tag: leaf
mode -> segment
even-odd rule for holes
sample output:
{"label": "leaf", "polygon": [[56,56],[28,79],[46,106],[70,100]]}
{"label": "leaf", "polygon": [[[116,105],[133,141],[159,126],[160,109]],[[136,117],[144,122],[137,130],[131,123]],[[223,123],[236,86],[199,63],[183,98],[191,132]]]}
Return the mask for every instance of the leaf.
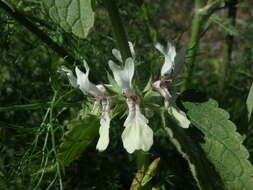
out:
{"label": "leaf", "polygon": [[194,178],[197,183],[198,188],[201,190],[217,190],[217,189],[221,190],[223,189],[223,185],[220,178],[214,170],[210,163],[207,159],[202,149],[197,142],[196,142],[187,134],[187,130],[184,129],[176,125],[176,124],[173,119],[168,118],[170,117],[165,117],[165,115],[168,115],[166,109],[161,109],[161,117],[164,128],[168,135],[170,139],[170,140],[177,150],[188,163],[189,167]]}
{"label": "leaf", "polygon": [[251,115],[253,107],[253,83],[250,89],[250,91],[247,98],[246,102],[248,113],[248,120],[250,120]]}
{"label": "leaf", "polygon": [[113,77],[107,72],[107,77],[110,84],[111,85],[106,85],[107,88],[113,92],[118,94],[122,94],[122,90],[121,89],[117,84]]}
{"label": "leaf", "polygon": [[157,171],[158,166],[160,162],[160,158],[159,157],[155,159],[148,167],[141,182],[141,186],[145,186],[155,175]]}
{"label": "leaf", "polygon": [[61,27],[67,32],[71,32],[77,36],[81,38],[85,38],[87,36],[90,29],[93,26],[94,22],[94,13],[92,9],[92,7],[91,0],[43,0],[44,5],[45,9],[49,12],[49,15],[55,23],[56,23]]}
{"label": "leaf", "polygon": [[144,93],[150,91],[153,87],[153,82],[152,77],[150,77],[143,91]]}
{"label": "leaf", "polygon": [[248,159],[249,158],[249,154],[245,147],[242,145],[243,138],[240,134],[236,132],[236,127],[229,119],[229,115],[226,111],[219,108],[217,103],[213,100],[208,100],[210,101],[202,103],[198,103],[184,102],[183,104],[188,111],[187,115],[188,115],[191,121],[205,136],[204,138],[205,142],[202,147],[211,163],[213,164],[216,170],[222,178],[226,190],[253,190],[253,181],[252,176],[253,172],[253,168]]}
{"label": "leaf", "polygon": [[100,122],[98,117],[94,115],[87,115],[81,120],[77,120],[73,121],[68,125],[69,129],[64,137],[63,141],[60,147],[59,158],[63,166],[67,166],[68,165],[80,155],[93,140],[98,134],[98,130],[100,125]]}

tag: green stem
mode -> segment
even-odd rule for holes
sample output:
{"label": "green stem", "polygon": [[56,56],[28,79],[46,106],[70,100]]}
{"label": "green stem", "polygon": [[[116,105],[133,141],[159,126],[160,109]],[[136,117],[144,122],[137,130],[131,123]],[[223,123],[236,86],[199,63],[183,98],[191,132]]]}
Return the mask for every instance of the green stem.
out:
{"label": "green stem", "polygon": [[122,55],[123,60],[125,60],[129,57],[131,57],[131,53],[128,44],[128,42],[125,30],[123,26],[121,18],[116,4],[114,1],[115,0],[103,0],[105,6],[108,12],[112,27],[113,31],[115,37],[119,48]]}
{"label": "green stem", "polygon": [[16,9],[10,7],[4,2],[0,0],[0,8],[1,8],[7,12],[11,17],[25,27],[39,38],[45,43],[52,49],[56,52],[68,62],[74,63],[73,62],[77,61],[74,57],[67,52],[64,48],[60,46],[49,37],[45,32],[40,29],[26,17],[23,13]]}
{"label": "green stem", "polygon": [[[224,60],[221,64],[220,69],[220,74],[221,78],[219,82],[219,87],[220,93],[222,93],[224,88],[227,75],[232,59],[233,46],[234,40],[234,36],[230,34],[227,34],[225,38],[225,53]],[[237,7],[236,9],[237,0],[232,0],[227,3],[228,5],[228,14],[227,16],[229,20],[230,18],[231,26],[232,24],[235,28],[236,22]]]}
{"label": "green stem", "polygon": [[[49,108],[51,106],[51,102],[46,102],[48,103],[38,103],[22,105],[15,105],[4,107],[0,107],[0,112],[12,111],[25,110],[30,110],[45,109]],[[73,107],[81,105],[82,102],[78,102],[76,103],[61,103],[54,106],[56,107]]]}
{"label": "green stem", "polygon": [[[194,72],[194,68],[196,59],[196,56],[198,52],[198,48],[201,35],[201,28],[203,17],[203,15],[197,11],[200,7],[201,2],[198,0],[196,0],[195,3],[195,13],[192,25],[191,39],[188,48],[188,53],[187,55],[188,59],[187,63],[188,62],[189,73],[188,74],[189,80],[186,81],[190,81],[190,79],[192,76]],[[189,85],[189,84],[190,83],[186,84]]]}
{"label": "green stem", "polygon": [[145,3],[143,3],[140,7],[141,11],[143,15],[143,19],[146,25],[148,32],[148,36],[150,40],[154,43],[157,42],[157,33],[153,26],[152,27],[152,23],[149,11]]}

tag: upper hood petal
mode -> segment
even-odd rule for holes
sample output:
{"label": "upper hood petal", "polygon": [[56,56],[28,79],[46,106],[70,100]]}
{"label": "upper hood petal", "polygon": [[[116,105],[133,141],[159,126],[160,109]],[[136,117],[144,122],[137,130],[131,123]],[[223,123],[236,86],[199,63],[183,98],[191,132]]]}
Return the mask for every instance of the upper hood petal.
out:
{"label": "upper hood petal", "polygon": [[77,80],[72,71],[64,66],[62,66],[61,69],[62,71],[66,72],[70,83],[73,87],[77,87],[78,85],[77,84]]}
{"label": "upper hood petal", "polygon": [[[113,50],[112,48],[112,53],[115,58],[119,61],[123,63],[123,61],[121,53],[119,50],[114,48]],[[135,54],[134,47],[133,43],[129,41],[128,43],[132,58],[135,58]]]}
{"label": "upper hood petal", "polygon": [[86,62],[87,61],[84,61],[84,65],[86,69],[86,73],[84,74],[82,71],[81,72],[77,66],[75,69],[77,77],[77,83],[84,94],[90,94],[95,97],[102,96],[103,94],[104,93],[100,91],[99,88],[97,88],[94,84],[90,82],[88,77],[89,75],[89,68]]}
{"label": "upper hood petal", "polygon": [[111,60],[108,62],[109,66],[113,73],[114,78],[118,85],[118,86],[124,90],[131,89],[132,87],[132,80],[134,73],[134,62],[132,58],[128,58],[126,61],[124,68],[123,68],[120,66],[119,66],[112,61]]}
{"label": "upper hood petal", "polygon": [[113,55],[118,61],[123,62],[121,54],[119,50],[117,49],[112,49],[112,53]]}
{"label": "upper hood petal", "polygon": [[161,72],[161,76],[163,76],[167,74],[170,74],[171,73],[174,66],[174,61],[176,54],[175,46],[174,46],[169,42],[167,42],[167,47],[165,47],[159,43],[156,43],[155,45],[156,49],[162,53],[164,55],[165,61],[162,67]]}

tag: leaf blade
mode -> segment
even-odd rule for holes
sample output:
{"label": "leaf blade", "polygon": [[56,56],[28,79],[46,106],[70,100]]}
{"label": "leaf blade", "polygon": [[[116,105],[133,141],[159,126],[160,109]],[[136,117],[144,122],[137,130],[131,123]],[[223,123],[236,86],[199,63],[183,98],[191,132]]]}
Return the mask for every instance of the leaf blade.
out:
{"label": "leaf blade", "polygon": [[217,103],[213,100],[209,100],[208,102],[200,103],[196,103],[184,102],[183,104],[188,111],[188,115],[192,122],[205,136],[205,143],[201,145],[203,149],[207,155],[207,157],[221,177],[227,190],[249,190],[253,189],[253,178],[251,177],[253,173],[253,168],[248,159],[249,158],[249,154],[245,147],[242,144],[243,138],[240,134],[236,132],[236,128],[234,124],[229,120],[229,115],[226,111],[219,108]]}
{"label": "leaf blade", "polygon": [[69,130],[66,134],[61,145],[60,146],[59,158],[63,166],[67,166],[73,161],[82,153],[98,134],[99,126],[100,126],[99,119],[97,116],[93,115],[87,115],[83,118],[85,119],[73,121],[67,126],[69,126]]}
{"label": "leaf blade", "polygon": [[84,0],[86,1],[78,0],[43,0],[44,8],[48,11],[50,18],[67,32],[71,32],[75,35],[80,38],[85,38],[88,34],[89,30],[90,30],[94,23],[94,12],[93,12],[91,0]]}

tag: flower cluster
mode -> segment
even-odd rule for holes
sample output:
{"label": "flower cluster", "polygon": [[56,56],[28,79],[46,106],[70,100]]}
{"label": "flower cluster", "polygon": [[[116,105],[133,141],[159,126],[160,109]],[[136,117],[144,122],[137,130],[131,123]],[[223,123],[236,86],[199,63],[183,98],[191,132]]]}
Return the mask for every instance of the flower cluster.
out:
{"label": "flower cluster", "polygon": [[[121,136],[124,148],[130,153],[132,153],[136,150],[148,151],[151,147],[153,143],[153,132],[148,123],[148,119],[142,114],[140,106],[140,99],[138,95],[134,90],[132,86],[132,81],[134,74],[135,68],[134,64],[135,56],[133,45],[130,41],[129,46],[132,56],[123,61],[120,51],[116,49],[111,50],[116,60],[122,64],[120,66],[111,60],[108,63],[117,84],[122,91],[122,93],[126,98],[126,103],[128,107],[128,115],[124,123],[124,127],[125,127]],[[76,67],[75,70],[76,78],[72,71],[65,67],[62,67],[62,70],[67,73],[70,84],[74,87],[79,87],[82,92],[86,95],[90,95],[95,99],[94,103],[93,112],[97,113],[98,109],[102,103],[102,112],[100,122],[99,134],[100,136],[96,148],[100,151],[104,151],[107,147],[109,143],[110,113],[110,106],[112,97],[109,94],[103,84],[96,85],[89,81],[89,74],[90,70],[88,65],[85,60],[83,61],[86,72],[84,73]],[[184,57],[185,51],[181,51],[177,56],[175,48],[172,44],[168,43],[167,47],[163,47],[161,44],[157,43],[155,47],[165,56],[165,62],[162,67],[161,72],[161,78],[153,84],[154,88],[165,98],[165,102],[169,102],[172,96],[167,87],[166,83],[171,80],[172,76],[176,75],[180,72],[180,68],[178,68],[182,61],[182,57]],[[184,112],[177,109],[173,106],[169,106],[169,114],[174,116],[180,126],[187,128],[190,124]]]}

